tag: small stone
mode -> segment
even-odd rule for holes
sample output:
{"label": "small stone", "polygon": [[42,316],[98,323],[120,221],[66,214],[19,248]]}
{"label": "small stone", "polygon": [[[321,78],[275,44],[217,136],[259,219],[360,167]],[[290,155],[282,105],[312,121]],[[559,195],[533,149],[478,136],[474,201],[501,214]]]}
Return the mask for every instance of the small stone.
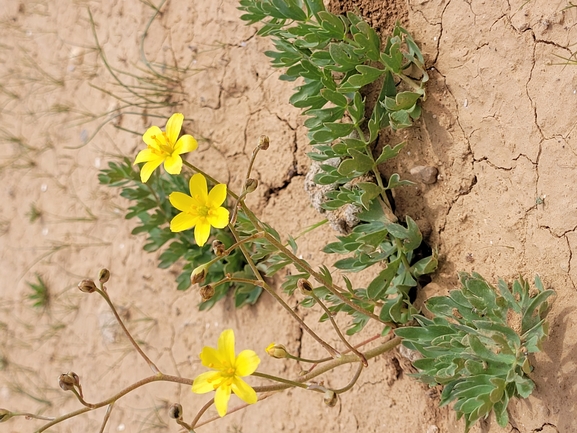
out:
{"label": "small stone", "polygon": [[416,166],[410,169],[410,174],[416,177],[418,181],[419,181],[425,184],[434,184],[437,180],[438,170],[436,167],[428,166]]}
{"label": "small stone", "polygon": [[439,428],[435,425],[431,425],[427,428],[426,433],[437,433],[439,432]]}

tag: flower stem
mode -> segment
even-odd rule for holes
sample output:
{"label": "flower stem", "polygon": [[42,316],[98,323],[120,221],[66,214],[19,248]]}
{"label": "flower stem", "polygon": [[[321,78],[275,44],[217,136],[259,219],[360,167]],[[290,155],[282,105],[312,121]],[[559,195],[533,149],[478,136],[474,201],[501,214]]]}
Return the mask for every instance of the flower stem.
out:
{"label": "flower stem", "polygon": [[[327,350],[332,357],[338,357],[340,354],[331,346],[323,340],[310,328],[306,324],[294,310],[267,284],[251,257],[249,252],[244,244],[239,245],[239,247],[246,259],[256,278],[262,282],[262,287],[284,308],[301,326],[308,333]],[[238,232],[236,230],[233,226],[229,225],[229,228],[238,243],[240,241]],[[264,235],[267,235],[266,231]]]}
{"label": "flower stem", "polygon": [[352,346],[343,335],[339,327],[336,323],[334,319],[333,315],[330,311],[324,304],[318,296],[311,290],[309,293],[321,307],[327,315],[332,325],[339,337],[348,348],[354,353],[358,356],[364,366],[368,366],[367,360],[364,355]]}
{"label": "flower stem", "polygon": [[40,433],[61,422],[87,412],[112,404],[127,394],[142,386],[150,383],[159,381],[172,382],[188,385],[192,385],[193,380],[185,378],[159,373],[140,380],[131,385],[109,398],[101,402],[93,404],[87,403],[88,406],[61,416],[52,420],[52,421],[39,428],[35,433]]}
{"label": "flower stem", "polygon": [[281,243],[275,239],[272,235],[265,231],[265,238],[279,250],[290,258],[296,266],[301,268],[311,275],[316,280],[330,291],[343,302],[355,310],[375,320],[391,327],[395,327],[394,323],[385,322],[376,315],[364,309],[350,300],[343,294],[344,290],[333,283],[334,284],[327,284],[320,274],[311,268],[305,261],[300,259]]}
{"label": "flower stem", "polygon": [[155,374],[162,374],[158,368],[148,357],[142,350],[133,338],[130,333],[125,326],[116,309],[110,299],[110,298],[103,285],[101,283],[101,289],[95,289],[105,300],[111,309],[117,321],[132,344],[137,351],[147,363],[151,369]]}
{"label": "flower stem", "polygon": [[309,387],[308,386],[302,383],[298,382],[272,375],[256,371],[251,375],[254,376],[259,377],[271,380],[277,382],[300,388],[306,389]]}

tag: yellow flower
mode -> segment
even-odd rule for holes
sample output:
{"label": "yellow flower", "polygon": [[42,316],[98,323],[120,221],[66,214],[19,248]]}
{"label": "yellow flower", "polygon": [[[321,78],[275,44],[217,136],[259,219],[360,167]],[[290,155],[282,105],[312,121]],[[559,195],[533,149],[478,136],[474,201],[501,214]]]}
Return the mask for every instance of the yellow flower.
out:
{"label": "yellow flower", "polygon": [[218,414],[222,417],[226,414],[231,391],[235,393],[240,399],[250,404],[256,403],[258,399],[255,390],[240,378],[254,373],[261,360],[253,350],[244,350],[235,357],[235,339],[233,330],[227,329],[222,332],[218,340],[218,348],[204,347],[200,355],[201,361],[203,365],[216,371],[205,372],[196,377],[192,386],[192,392],[201,394],[216,390],[214,400]]}
{"label": "yellow flower", "polygon": [[185,135],[178,137],[181,130],[184,117],[182,113],[175,113],[169,119],[166,125],[166,132],[162,132],[159,127],[153,126],[148,129],[143,136],[143,140],[146,144],[147,148],[139,152],[135,160],[134,164],[146,162],[142,168],[140,173],[142,182],[147,182],[154,170],[164,162],[164,167],[167,172],[171,174],[180,174],[182,167],[182,159],[180,155],[185,153],[194,151],[198,146],[197,141],[190,135]]}
{"label": "yellow flower", "polygon": [[207,183],[205,178],[202,174],[198,173],[191,177],[189,184],[190,192],[190,196],[180,192],[174,192],[170,194],[169,199],[172,205],[182,212],[173,218],[170,224],[171,231],[178,232],[190,229],[195,227],[194,236],[196,241],[199,246],[203,246],[209,238],[211,226],[218,228],[225,228],[229,221],[229,211],[220,205],[226,200],[227,189],[225,184],[219,184],[213,187],[209,194],[207,191]]}

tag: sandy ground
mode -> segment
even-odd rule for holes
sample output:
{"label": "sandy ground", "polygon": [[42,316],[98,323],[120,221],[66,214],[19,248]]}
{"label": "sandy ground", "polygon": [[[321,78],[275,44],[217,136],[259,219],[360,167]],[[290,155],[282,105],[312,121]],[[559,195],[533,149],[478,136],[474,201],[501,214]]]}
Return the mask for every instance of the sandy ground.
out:
{"label": "sandy ground", "polygon": [[[208,312],[197,312],[198,292],[176,292],[173,272],[157,269],[157,255],[142,252],[144,237],[129,235],[134,223],[122,219],[127,204],[113,190],[98,185],[97,174],[117,154],[134,156],[141,145],[139,134],[152,124],[162,125],[173,110],[164,106],[165,94],[158,97],[159,108],[144,111],[134,96],[120,88],[96,50],[87,10],[92,12],[98,39],[108,62],[119,79],[135,84],[123,71],[144,76],[143,52],[149,61],[168,66],[162,72],[178,80],[169,90],[186,118],[185,129],[199,139],[200,147],[189,159],[238,191],[253,146],[261,134],[269,134],[273,147],[255,168],[262,185],[250,200],[259,215],[283,233],[296,233],[322,218],[310,205],[302,186],[308,168],[306,132],[299,111],[287,104],[292,85],[278,81],[264,54],[271,42],[255,36],[256,28],[243,26],[234,2],[166,0],[140,46],[154,10],[148,2],[131,0],[76,1],[6,0],[0,6],[0,293],[0,407],[59,416],[80,406],[57,386],[58,374],[72,370],[80,376],[87,401],[99,401],[151,372],[115,327],[102,299],[76,291],[77,282],[106,266],[113,273],[108,289],[131,329],[152,359],[166,372],[192,378],[203,370],[197,357],[202,345],[214,345],[221,329],[235,328],[238,349],[252,348],[262,355],[261,370],[294,377],[298,367],[264,356],[264,347],[273,340],[310,357],[319,349],[266,295],[253,307],[236,310],[229,299]],[[416,127],[401,134],[410,144],[387,170],[411,179],[410,169],[418,164],[438,167],[440,176],[436,184],[406,187],[396,193],[397,214],[413,216],[426,229],[427,241],[442,254],[435,293],[445,293],[456,285],[458,271],[478,271],[491,281],[538,274],[559,295],[550,316],[551,330],[543,352],[533,359],[536,390],[529,399],[510,404],[510,424],[503,430],[492,419],[474,428],[472,432],[568,433],[577,431],[577,331],[575,322],[577,266],[572,252],[577,244],[577,146],[574,116],[577,100],[576,66],[562,64],[577,43],[577,10],[562,0],[461,1],[331,0],[334,11],[357,8],[382,35],[399,19],[412,33],[426,55],[431,78],[423,114]],[[317,395],[298,390],[282,393],[197,431],[255,432],[266,431],[320,432],[463,432],[450,408],[438,409],[438,389],[429,390],[407,376],[408,366],[398,354],[389,354],[372,363],[357,385],[335,408],[325,407]],[[189,420],[207,397],[193,395],[186,385],[150,385],[117,403],[105,431],[180,431],[167,417],[166,407],[180,401]],[[318,252],[334,234],[326,225],[298,244],[302,254],[314,264],[330,262]],[[52,293],[51,307],[42,313],[30,307],[28,281],[34,281],[36,272],[46,280]],[[99,410],[64,423],[50,431],[98,431],[104,412]],[[19,419],[2,425],[2,432],[31,432],[41,423]],[[345,384],[352,373],[347,367],[324,378],[330,387]],[[336,342],[329,329],[316,323],[316,312],[304,312],[307,322]],[[385,133],[381,141],[398,140]]]}

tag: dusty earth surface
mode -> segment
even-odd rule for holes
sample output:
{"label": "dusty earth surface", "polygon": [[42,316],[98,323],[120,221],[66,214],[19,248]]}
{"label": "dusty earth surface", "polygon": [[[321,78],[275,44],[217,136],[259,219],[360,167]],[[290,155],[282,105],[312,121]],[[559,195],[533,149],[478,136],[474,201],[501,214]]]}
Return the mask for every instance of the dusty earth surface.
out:
{"label": "dusty earth surface", "polygon": [[[263,53],[272,43],[255,35],[257,28],[244,26],[234,2],[166,0],[155,20],[153,2],[128,0],[88,1],[6,0],[0,5],[0,264],[0,407],[55,416],[80,408],[78,401],[57,387],[58,374],[72,370],[80,376],[87,401],[102,400],[151,372],[115,327],[103,299],[78,292],[75,284],[106,266],[113,273],[108,289],[132,332],[163,372],[191,378],[204,371],[197,357],[202,345],[213,345],[223,328],[235,329],[238,349],[252,348],[262,356],[261,370],[296,377],[299,366],[264,356],[264,349],[271,341],[282,342],[292,351],[313,357],[321,351],[267,295],[256,306],[237,310],[229,299],[208,312],[197,312],[198,292],[176,292],[173,272],[157,269],[157,255],[142,252],[144,237],[130,235],[134,223],[123,218],[127,204],[115,190],[98,185],[97,172],[118,155],[134,156],[142,144],[139,134],[152,124],[162,125],[173,110],[165,106],[168,96],[186,116],[185,129],[199,139],[199,149],[187,158],[238,191],[249,156],[260,134],[269,134],[273,146],[255,168],[262,185],[249,201],[259,215],[282,233],[295,233],[323,218],[312,209],[302,186],[309,165],[306,133],[300,112],[288,104],[292,84],[280,81]],[[410,215],[424,227],[428,243],[440,251],[440,267],[423,296],[446,292],[457,285],[457,271],[477,271],[491,281],[538,274],[559,295],[550,316],[550,338],[533,361],[536,389],[529,399],[510,404],[510,424],[502,430],[492,419],[474,427],[473,432],[577,432],[577,328],[575,324],[577,265],[573,252],[577,245],[577,145],[575,126],[577,99],[576,66],[562,64],[577,44],[577,11],[564,0],[463,1],[331,0],[333,11],[358,10],[384,37],[396,20],[402,21],[423,49],[431,77],[422,118],[401,136],[410,143],[385,173],[397,172],[411,180],[410,169],[420,164],[439,168],[438,182],[399,189],[395,196],[398,216]],[[286,431],[299,432],[463,432],[463,427],[450,408],[438,408],[438,392],[408,378],[409,364],[397,353],[377,358],[335,408],[325,407],[318,395],[299,390],[278,394],[196,431],[239,432]],[[152,384],[116,403],[105,432],[180,431],[167,415],[167,405],[180,401],[189,420],[208,398],[192,394],[187,385]],[[119,79],[135,85],[135,78],[124,73],[146,76],[142,55],[178,82],[148,105],[118,85],[97,51],[87,9],[91,10],[105,59]],[[300,252],[314,264],[330,262],[318,252],[335,233],[325,225],[299,242]],[[28,282],[35,282],[35,272],[43,277],[51,290],[51,306],[42,312],[31,307]],[[50,431],[98,431],[105,411],[99,410],[63,423]],[[17,419],[2,425],[2,432],[33,432],[42,422]],[[336,387],[346,383],[352,372],[345,367],[325,377],[325,384]],[[302,311],[308,323],[334,343],[335,338],[325,326],[316,324],[317,312]],[[383,133],[383,143],[400,138]],[[359,340],[379,331],[370,328]],[[241,404],[234,396],[230,407]]]}

